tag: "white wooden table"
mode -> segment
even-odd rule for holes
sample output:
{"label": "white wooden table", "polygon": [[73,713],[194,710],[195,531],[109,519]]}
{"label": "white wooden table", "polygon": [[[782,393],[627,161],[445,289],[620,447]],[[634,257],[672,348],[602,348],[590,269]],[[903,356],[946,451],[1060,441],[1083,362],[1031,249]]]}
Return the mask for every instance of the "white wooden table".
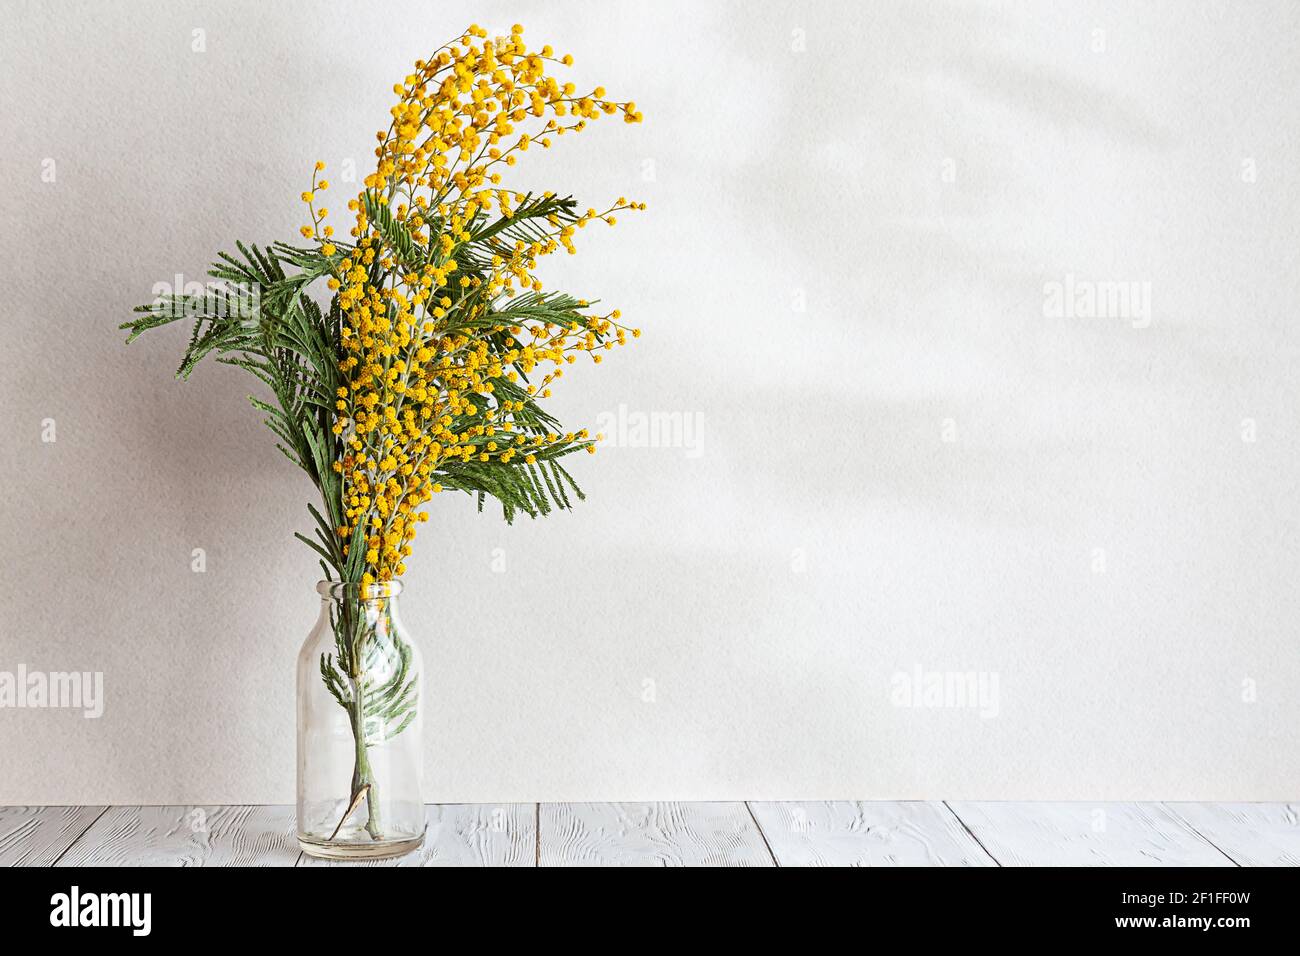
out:
{"label": "white wooden table", "polygon": [[769,802],[691,803],[634,803],[429,805],[429,832],[422,850],[401,859],[360,863],[326,863],[301,854],[294,838],[294,809],[288,806],[154,806],[0,807],[0,866],[160,866],[479,865],[530,866],[612,865],[859,866],[923,865],[968,866],[1091,865],[1209,866],[1300,866],[1300,804],[1119,803]]}

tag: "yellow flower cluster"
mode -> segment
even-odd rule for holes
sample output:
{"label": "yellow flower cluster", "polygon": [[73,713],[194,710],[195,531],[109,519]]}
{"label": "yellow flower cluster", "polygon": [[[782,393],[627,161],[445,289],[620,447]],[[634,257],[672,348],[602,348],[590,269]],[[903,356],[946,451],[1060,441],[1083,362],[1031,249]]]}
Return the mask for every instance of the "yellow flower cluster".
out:
{"label": "yellow flower cluster", "polygon": [[[600,362],[600,352],[639,334],[618,324],[619,311],[592,316],[580,300],[558,319],[555,312],[508,311],[501,304],[522,295],[544,303],[536,261],[562,248],[573,254],[575,230],[599,219],[613,226],[617,211],[645,207],[622,197],[602,212],[562,214],[562,208],[536,218],[527,238],[499,230],[485,238],[484,225],[520,218],[554,196],[531,197],[501,186],[501,172],[531,147],[550,148],[553,138],[580,131],[600,116],[621,114],[626,123],[642,120],[634,103],[609,101],[599,86],[584,95],[547,75],[548,65],[573,63],[547,46],[529,52],[517,24],[509,36],[492,39],[477,25],[439,49],[396,86],[390,128],[377,134],[377,166],[348,208],[354,215],[350,242],[337,241],[317,197],[330,187],[318,162],[310,191],[302,194],[312,219],[302,230],[331,262],[330,285],[343,312],[341,369],[349,385],[338,390],[333,428],[343,450],[333,468],[343,476],[346,523],[336,529],[346,546],[360,523],[366,548],[364,584],[403,575],[417,524],[429,516],[421,507],[443,488],[437,479],[448,463],[533,463],[549,449],[590,441],[586,431],[564,434],[540,432],[534,416],[519,416],[533,399],[549,397],[550,387],[581,352]],[[536,369],[540,380],[515,386]]]}

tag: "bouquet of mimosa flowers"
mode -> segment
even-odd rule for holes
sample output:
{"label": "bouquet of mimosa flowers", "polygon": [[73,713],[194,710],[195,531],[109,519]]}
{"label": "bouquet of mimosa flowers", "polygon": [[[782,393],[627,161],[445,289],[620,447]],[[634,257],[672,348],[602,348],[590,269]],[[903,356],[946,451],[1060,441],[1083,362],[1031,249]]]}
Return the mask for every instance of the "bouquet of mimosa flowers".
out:
{"label": "bouquet of mimosa flowers", "polygon": [[301,198],[306,213],[300,241],[237,246],[238,255],[223,254],[209,273],[219,284],[198,295],[170,294],[138,309],[127,338],[184,318],[194,323],[178,376],[185,379],[206,355],[249,372],[265,389],[250,399],[277,438],[277,446],[317,487],[310,534],[297,534],[320,559],[330,640],[313,665],[314,678],[345,716],[351,739],[352,783],[323,801],[338,818],[327,839],[303,820],[303,709],[299,712],[300,835],[327,847],[345,845],[352,826],[375,843],[392,842],[394,826],[385,820],[377,753],[418,724],[420,695],[413,650],[396,621],[393,604],[419,524],[428,520],[427,504],[439,493],[460,492],[498,502],[507,521],[567,508],[582,494],[562,459],[576,452],[594,452],[599,436],[563,427],[542,405],[570,363],[601,361],[605,352],[640,333],[620,323],[620,312],[544,285],[537,266],[550,253],[574,253],[578,230],[645,205],[620,197],[598,212],[556,192],[523,192],[510,188],[507,174],[530,150],[549,149],[606,116],[641,122],[634,102],[611,100],[600,86],[584,92],[550,74],[573,63],[546,46],[530,51],[517,24],[508,36],[492,38],[476,25],[419,61],[399,85],[387,127],[377,133],[376,164],[357,194],[346,197],[345,226],[334,229],[327,166],[319,161]]}

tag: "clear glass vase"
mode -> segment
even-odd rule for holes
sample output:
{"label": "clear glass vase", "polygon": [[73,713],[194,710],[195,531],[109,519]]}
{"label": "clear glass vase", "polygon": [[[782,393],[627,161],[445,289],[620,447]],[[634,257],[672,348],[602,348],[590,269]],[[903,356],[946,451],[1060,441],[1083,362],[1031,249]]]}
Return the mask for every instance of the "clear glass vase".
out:
{"label": "clear glass vase", "polygon": [[400,581],[368,585],[321,582],[316,588],[322,599],[319,619],[300,651],[297,664],[297,813],[299,846],[310,855],[333,859],[395,857],[420,847],[427,825],[422,795],[422,684],[420,655],[400,621],[397,606]]}

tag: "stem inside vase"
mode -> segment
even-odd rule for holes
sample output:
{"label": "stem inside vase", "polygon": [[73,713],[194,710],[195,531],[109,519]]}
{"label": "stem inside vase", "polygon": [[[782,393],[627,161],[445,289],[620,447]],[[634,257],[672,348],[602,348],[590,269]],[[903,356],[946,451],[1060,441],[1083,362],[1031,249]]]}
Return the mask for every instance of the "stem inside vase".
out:
{"label": "stem inside vase", "polygon": [[[410,774],[401,759],[393,763],[395,741],[414,723],[417,739],[420,696],[418,659],[411,643],[401,629],[394,599],[400,588],[400,581],[386,584],[324,584],[328,625],[332,646],[318,655],[319,675],[330,695],[347,715],[352,771],[344,809],[331,811],[329,841],[365,841],[358,830],[339,838],[349,820],[366,804],[364,830],[372,842],[379,843],[398,838],[410,828],[405,818],[410,802],[405,796],[413,779],[418,789],[418,773]],[[381,788],[393,807],[393,795],[398,793],[395,816],[381,805]],[[389,772],[391,763],[397,776],[381,785],[375,768]]]}
{"label": "stem inside vase", "polygon": [[383,839],[378,788],[369,760],[365,726],[366,686],[363,663],[367,658],[367,642],[374,629],[369,623],[363,606],[348,597],[342,601],[342,613],[338,622],[337,640],[340,662],[346,666],[351,690],[351,703],[348,708],[349,722],[354,741],[354,767],[347,807],[331,835],[333,840],[364,799],[367,805],[366,831],[374,841]]}
{"label": "stem inside vase", "polygon": [[352,781],[349,809],[343,820],[354,811],[363,793],[368,807],[366,829],[372,839],[379,840],[383,838],[380,820],[380,811],[378,789],[368,758],[368,747],[366,742],[364,724],[364,685],[361,678],[355,677],[353,681],[353,707],[350,713],[350,720],[355,746],[355,764]]}

